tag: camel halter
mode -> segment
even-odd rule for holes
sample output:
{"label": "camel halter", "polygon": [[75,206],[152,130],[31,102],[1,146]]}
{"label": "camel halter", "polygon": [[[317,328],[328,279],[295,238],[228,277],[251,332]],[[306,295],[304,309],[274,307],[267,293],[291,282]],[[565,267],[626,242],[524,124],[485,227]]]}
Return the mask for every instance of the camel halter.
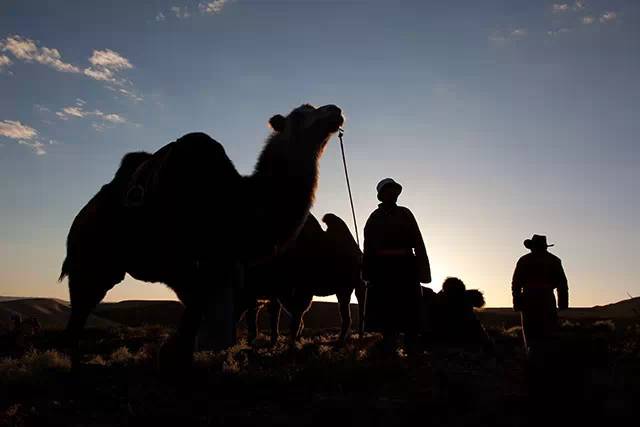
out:
{"label": "camel halter", "polygon": [[356,241],[359,248],[360,247],[359,236],[353,200],[347,166],[345,153],[344,149],[343,140],[344,130],[340,128],[338,134],[338,138],[339,138],[342,157],[345,174],[348,192],[352,214],[353,221],[354,225]]}

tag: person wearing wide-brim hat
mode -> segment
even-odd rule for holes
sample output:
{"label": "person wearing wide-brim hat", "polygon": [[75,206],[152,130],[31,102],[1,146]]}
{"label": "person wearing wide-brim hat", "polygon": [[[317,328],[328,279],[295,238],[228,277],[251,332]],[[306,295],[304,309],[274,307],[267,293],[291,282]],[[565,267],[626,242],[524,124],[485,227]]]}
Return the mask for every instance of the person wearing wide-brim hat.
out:
{"label": "person wearing wide-brim hat", "polygon": [[[512,284],[513,306],[514,310],[521,312],[521,316],[525,348],[530,350],[539,344],[543,344],[553,337],[558,328],[558,309],[566,309],[568,305],[568,282],[560,258],[550,253],[547,249],[555,245],[549,244],[545,235],[534,235],[529,239],[524,240],[524,246],[531,251],[518,260],[513,276]],[[557,292],[558,300],[557,306],[554,290]]]}
{"label": "person wearing wide-brim hat", "polygon": [[370,216],[366,224],[364,232],[363,278],[371,284],[368,290],[364,326],[367,331],[383,332],[383,347],[387,350],[395,349],[399,335],[404,331],[408,351],[414,350],[421,322],[421,283],[431,283],[431,275],[429,261],[423,239],[416,220],[408,208],[396,205],[398,198],[402,191],[402,186],[390,177],[380,181],[376,187],[379,206]]}

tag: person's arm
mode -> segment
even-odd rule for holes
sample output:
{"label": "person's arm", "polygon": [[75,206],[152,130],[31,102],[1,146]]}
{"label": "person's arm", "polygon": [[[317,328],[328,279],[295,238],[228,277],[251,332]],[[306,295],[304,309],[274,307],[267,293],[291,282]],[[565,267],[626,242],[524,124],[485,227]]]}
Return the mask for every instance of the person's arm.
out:
{"label": "person's arm", "polygon": [[513,307],[514,311],[521,311],[522,307],[522,303],[521,298],[523,286],[524,274],[524,270],[521,259],[519,260],[516,265],[513,275],[512,282],[512,299]]}
{"label": "person's arm", "polygon": [[569,297],[568,292],[568,282],[560,260],[558,263],[557,293],[558,297],[558,307],[561,311],[568,308],[568,301]]}
{"label": "person's arm", "polygon": [[414,230],[414,247],[417,264],[417,269],[418,279],[420,283],[424,283],[426,284],[431,283],[432,279],[431,275],[430,264],[423,238],[416,220],[412,213],[408,209],[407,211]]}

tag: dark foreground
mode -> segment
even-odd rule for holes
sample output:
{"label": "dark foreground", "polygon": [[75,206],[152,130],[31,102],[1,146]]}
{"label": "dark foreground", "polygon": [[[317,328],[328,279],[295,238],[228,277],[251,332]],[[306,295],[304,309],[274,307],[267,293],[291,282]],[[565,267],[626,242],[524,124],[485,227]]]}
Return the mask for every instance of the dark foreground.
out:
{"label": "dark foreground", "polygon": [[564,330],[566,346],[561,355],[550,355],[537,367],[528,367],[517,329],[489,331],[496,344],[495,357],[470,350],[435,348],[411,359],[401,351],[393,358],[383,358],[376,350],[377,335],[367,335],[363,339],[353,338],[345,347],[336,346],[336,334],[330,331],[308,334],[295,352],[288,351],[283,338],[275,348],[268,347],[266,338],[258,343],[256,351],[243,344],[221,353],[197,353],[195,367],[177,376],[162,374],[157,368],[157,350],[169,331],[159,327],[124,328],[88,331],[84,346],[88,354],[79,372],[70,373],[68,359],[57,351],[45,351],[60,337],[58,332],[47,332],[33,339],[34,350],[21,356],[5,357],[0,363],[0,425],[100,426],[129,424],[148,425],[344,425],[482,425],[500,426],[549,425],[601,422],[607,425],[638,425],[640,386],[640,328],[636,326],[617,327],[613,322],[600,322],[595,325],[566,324]]}

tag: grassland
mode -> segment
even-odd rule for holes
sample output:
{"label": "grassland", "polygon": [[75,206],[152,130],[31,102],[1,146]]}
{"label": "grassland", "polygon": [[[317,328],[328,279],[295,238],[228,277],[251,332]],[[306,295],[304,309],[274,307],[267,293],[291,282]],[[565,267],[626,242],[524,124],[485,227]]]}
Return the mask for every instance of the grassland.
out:
{"label": "grassland", "polygon": [[562,344],[538,366],[528,363],[522,348],[519,328],[488,330],[496,344],[494,354],[487,354],[469,349],[432,347],[415,357],[409,357],[401,350],[392,357],[382,357],[377,351],[378,335],[354,336],[345,346],[336,345],[336,330],[308,331],[297,350],[289,351],[284,339],[271,348],[263,336],[253,349],[244,342],[226,351],[213,353],[198,352],[193,369],[169,376],[157,368],[158,348],[172,330],[160,326],[126,327],[88,330],[84,341],[85,359],[80,371],[71,372],[68,357],[54,349],[60,339],[60,332],[48,331],[31,338],[26,351],[13,354],[5,347],[0,367],[0,424],[21,426],[34,425],[96,426],[113,425],[330,425],[335,423],[357,425],[400,425],[404,424],[517,426],[606,420],[607,425],[636,425],[640,390],[640,325],[618,327],[612,320],[584,323],[566,321],[564,325]]}

